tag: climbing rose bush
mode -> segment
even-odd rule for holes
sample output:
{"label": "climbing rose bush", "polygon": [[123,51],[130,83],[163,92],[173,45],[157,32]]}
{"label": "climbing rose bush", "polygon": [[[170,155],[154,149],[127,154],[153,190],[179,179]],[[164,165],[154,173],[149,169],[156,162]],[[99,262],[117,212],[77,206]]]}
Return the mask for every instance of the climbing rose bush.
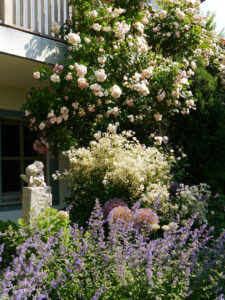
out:
{"label": "climbing rose bush", "polygon": [[[194,217],[183,227],[176,224],[170,225],[165,232],[158,233],[158,236],[144,235],[131,224],[127,227],[119,220],[113,224],[107,235],[105,231],[102,210],[97,200],[86,231],[76,224],[59,229],[50,234],[47,226],[40,231],[38,227],[33,226],[31,231],[26,228],[20,228],[20,232],[24,242],[18,246],[12,261],[3,272],[3,276],[0,282],[0,299],[7,299],[94,299],[126,299],[130,298],[137,299],[206,299],[223,299],[225,286],[224,282],[225,244],[225,231],[215,241],[212,237],[212,229],[208,230],[203,226],[198,229],[193,228]],[[49,211],[45,217],[43,213],[38,223],[49,222]],[[53,218],[51,224],[51,228],[58,228],[57,219]],[[4,249],[4,243],[0,247],[0,262]]]}
{"label": "climbing rose bush", "polygon": [[36,144],[36,150],[47,151],[68,150],[71,145],[86,145],[94,136],[98,139],[109,126],[112,131],[134,130],[141,141],[150,144],[162,145],[168,143],[167,130],[171,115],[178,114],[189,114],[190,109],[194,109],[196,101],[190,89],[190,84],[199,61],[210,68],[218,78],[219,83],[224,86],[225,55],[220,42],[214,33],[205,30],[206,18],[199,14],[199,7],[200,1],[166,0],[159,1],[162,10],[158,12],[153,10],[147,0],[100,1],[94,0],[69,1],[69,5],[73,5],[73,11],[72,18],[68,20],[61,30],[65,36],[68,47],[65,59],[62,64],[56,64],[54,68],[43,66],[34,72],[34,78],[41,81],[47,81],[48,87],[31,90],[27,97],[27,101],[24,107],[26,117],[30,120],[31,130],[39,130],[41,138]]}

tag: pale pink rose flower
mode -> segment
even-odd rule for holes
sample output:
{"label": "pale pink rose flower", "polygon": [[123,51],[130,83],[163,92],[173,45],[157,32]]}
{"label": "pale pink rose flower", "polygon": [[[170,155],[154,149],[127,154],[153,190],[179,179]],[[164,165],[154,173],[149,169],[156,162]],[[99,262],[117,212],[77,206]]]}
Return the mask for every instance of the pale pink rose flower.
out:
{"label": "pale pink rose flower", "polygon": [[95,92],[101,91],[102,89],[102,88],[99,84],[95,83],[96,84],[92,84],[90,87],[90,89],[94,91]]}
{"label": "pale pink rose flower", "polygon": [[162,115],[161,114],[157,112],[157,113],[154,114],[154,117],[157,122],[160,122],[162,119]]}
{"label": "pale pink rose flower", "polygon": [[66,80],[68,81],[73,79],[72,73],[70,72],[69,71],[65,77]]}
{"label": "pale pink rose flower", "polygon": [[99,69],[95,71],[95,75],[97,79],[98,80],[96,81],[103,82],[107,79],[107,74],[106,74],[104,69]]}
{"label": "pale pink rose flower", "polygon": [[167,144],[166,143],[168,142],[169,138],[166,136],[164,136],[163,139],[163,143]]}
{"label": "pale pink rose flower", "polygon": [[76,111],[79,107],[79,102],[74,102],[73,104],[72,102],[72,106]]}
{"label": "pale pink rose flower", "polygon": [[50,76],[50,80],[55,83],[61,82],[60,81],[60,77],[55,73]]}
{"label": "pale pink rose flower", "polygon": [[95,92],[95,96],[102,98],[104,95],[105,94],[101,91],[99,92]]}
{"label": "pale pink rose flower", "polygon": [[94,19],[95,18],[99,15],[98,14],[96,10],[94,10],[89,13],[90,18]]}
{"label": "pale pink rose flower", "polygon": [[111,87],[110,92],[112,97],[115,98],[119,98],[121,96],[122,92],[119,86],[117,85],[113,85],[115,86]]}
{"label": "pale pink rose flower", "polygon": [[56,118],[56,123],[59,124],[61,123],[63,119],[62,116],[60,116]]}
{"label": "pale pink rose flower", "polygon": [[155,139],[155,145],[161,146],[160,145],[162,144],[163,138],[161,136],[157,136],[153,139]]}
{"label": "pale pink rose flower", "polygon": [[91,41],[89,38],[85,37],[84,36],[84,40],[88,45]]}
{"label": "pale pink rose flower", "polygon": [[75,63],[75,67],[77,72],[77,76],[80,78],[82,78],[86,75],[87,71],[87,67],[83,65],[78,65],[80,64]]}
{"label": "pale pink rose flower", "polygon": [[57,73],[61,74],[64,68],[64,67],[65,66],[56,64],[53,70],[55,72],[59,72]]}
{"label": "pale pink rose flower", "polygon": [[30,112],[26,110],[25,111],[25,115],[26,117],[30,115]]}
{"label": "pale pink rose flower", "polygon": [[39,129],[42,130],[45,128],[46,124],[43,122],[42,121],[39,125]]}
{"label": "pale pink rose flower", "polygon": [[82,90],[87,88],[88,86],[87,80],[84,78],[78,78],[77,83],[78,81],[78,87]]}
{"label": "pale pink rose flower", "polygon": [[91,112],[95,112],[95,107],[93,105],[89,105],[88,108],[89,111]]}
{"label": "pale pink rose flower", "polygon": [[40,79],[40,73],[41,72],[37,71],[33,73],[33,78],[36,79]]}
{"label": "pale pink rose flower", "polygon": [[132,99],[127,99],[125,100],[125,104],[126,104],[131,107],[131,106],[135,105],[134,104]]}
{"label": "pale pink rose flower", "polygon": [[100,31],[101,29],[101,25],[97,23],[93,24],[92,28],[96,31]]}
{"label": "pale pink rose flower", "polygon": [[86,113],[82,107],[79,111],[79,115],[81,116],[85,116],[86,114]]}
{"label": "pale pink rose flower", "polygon": [[73,45],[78,45],[81,41],[80,36],[78,34],[74,33],[69,33],[67,37],[67,38],[70,44],[71,43]]}

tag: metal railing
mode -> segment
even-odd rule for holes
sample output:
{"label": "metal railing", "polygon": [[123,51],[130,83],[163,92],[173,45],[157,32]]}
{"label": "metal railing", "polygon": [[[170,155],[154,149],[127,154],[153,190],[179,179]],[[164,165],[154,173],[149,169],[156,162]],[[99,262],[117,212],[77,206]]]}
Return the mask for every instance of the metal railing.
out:
{"label": "metal railing", "polygon": [[68,16],[71,16],[72,8],[67,6],[67,0],[0,0],[0,17],[1,23],[17,28],[27,31],[42,35],[47,37],[59,39],[63,39],[63,36],[56,35],[51,31],[52,23],[56,22],[60,25],[64,23]]}

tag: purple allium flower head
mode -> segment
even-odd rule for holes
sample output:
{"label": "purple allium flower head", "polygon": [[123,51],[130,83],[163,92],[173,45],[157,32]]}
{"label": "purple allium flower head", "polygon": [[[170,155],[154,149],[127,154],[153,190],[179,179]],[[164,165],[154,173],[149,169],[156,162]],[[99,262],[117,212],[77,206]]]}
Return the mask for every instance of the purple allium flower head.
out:
{"label": "purple allium flower head", "polygon": [[110,212],[108,216],[107,222],[108,220],[109,225],[111,225],[119,221],[120,221],[126,225],[127,225],[133,221],[133,216],[132,212],[128,207],[122,206],[118,206],[114,208],[113,208]]}
{"label": "purple allium flower head", "polygon": [[142,228],[142,227],[146,227],[151,228],[151,225],[156,224],[160,223],[159,222],[158,216],[157,216],[156,212],[148,208],[141,208],[143,209],[138,209],[135,213],[134,218],[134,222],[136,226]]}
{"label": "purple allium flower head", "polygon": [[128,207],[128,206],[122,199],[114,198],[116,199],[111,199],[105,202],[104,206],[103,207],[103,216],[106,221],[108,217],[108,216],[112,209],[114,209],[114,208],[119,206],[124,207]]}

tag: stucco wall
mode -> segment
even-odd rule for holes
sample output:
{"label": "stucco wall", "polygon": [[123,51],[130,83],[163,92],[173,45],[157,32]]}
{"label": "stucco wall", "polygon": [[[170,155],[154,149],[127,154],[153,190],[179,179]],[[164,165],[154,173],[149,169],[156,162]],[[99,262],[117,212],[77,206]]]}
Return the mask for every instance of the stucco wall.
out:
{"label": "stucco wall", "polygon": [[23,88],[11,87],[0,85],[0,109],[10,110],[14,110],[19,111],[26,98],[26,94],[27,90]]}

